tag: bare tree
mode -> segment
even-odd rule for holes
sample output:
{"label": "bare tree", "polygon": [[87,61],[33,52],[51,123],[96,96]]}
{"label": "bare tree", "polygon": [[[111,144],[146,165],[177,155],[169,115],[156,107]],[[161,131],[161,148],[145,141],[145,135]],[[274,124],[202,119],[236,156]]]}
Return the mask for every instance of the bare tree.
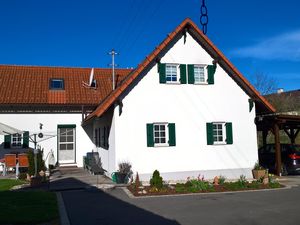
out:
{"label": "bare tree", "polygon": [[258,91],[259,91],[261,95],[267,95],[276,92],[278,88],[278,83],[276,79],[264,73],[258,72],[254,74],[253,79],[253,84]]}

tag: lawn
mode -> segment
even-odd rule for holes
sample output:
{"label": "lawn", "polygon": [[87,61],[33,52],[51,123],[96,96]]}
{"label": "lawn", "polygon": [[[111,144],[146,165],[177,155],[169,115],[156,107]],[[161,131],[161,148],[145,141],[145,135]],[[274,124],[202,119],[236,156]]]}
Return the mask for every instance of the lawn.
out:
{"label": "lawn", "polygon": [[4,191],[9,190],[14,186],[23,184],[26,182],[24,181],[13,179],[0,179],[0,191]]}
{"label": "lawn", "polygon": [[12,186],[22,184],[18,181],[14,180],[0,180],[0,224],[36,224],[48,221],[58,220],[59,217],[58,210],[56,195],[55,193],[43,191],[8,191]]}

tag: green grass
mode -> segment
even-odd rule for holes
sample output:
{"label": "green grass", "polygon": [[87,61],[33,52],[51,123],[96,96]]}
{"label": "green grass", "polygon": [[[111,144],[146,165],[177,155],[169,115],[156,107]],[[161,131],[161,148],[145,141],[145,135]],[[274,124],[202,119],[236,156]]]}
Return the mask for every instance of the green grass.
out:
{"label": "green grass", "polygon": [[4,191],[9,190],[14,186],[19,185],[26,183],[27,182],[19,180],[13,179],[0,179],[0,191]]}
{"label": "green grass", "polygon": [[56,220],[59,218],[57,201],[55,193],[42,191],[9,191],[13,186],[18,185],[25,183],[24,181],[16,180],[12,180],[6,179],[4,180],[0,180],[0,224],[36,224],[48,221]]}
{"label": "green grass", "polygon": [[35,191],[22,191],[14,192],[8,191],[0,192],[0,224],[37,224],[42,222],[54,220],[58,219],[58,209],[57,205],[56,194],[51,192]]}

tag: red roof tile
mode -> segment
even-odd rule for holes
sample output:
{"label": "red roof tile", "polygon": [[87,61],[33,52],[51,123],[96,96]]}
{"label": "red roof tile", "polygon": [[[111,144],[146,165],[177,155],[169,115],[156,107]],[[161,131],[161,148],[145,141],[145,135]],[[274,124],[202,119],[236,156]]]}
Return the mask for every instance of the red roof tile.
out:
{"label": "red roof tile", "polygon": [[[94,77],[97,82],[97,89],[89,88],[83,86],[82,82],[88,83],[91,70],[90,68],[74,68],[56,67],[34,66],[22,66],[0,65],[0,104],[48,104],[55,105],[59,104],[68,105],[98,105],[105,97],[109,95],[112,90],[112,84],[111,69],[94,69]],[[51,78],[60,78],[64,79],[65,90],[49,90],[49,83]],[[116,69],[116,73],[117,85],[133,70],[131,69]]]}

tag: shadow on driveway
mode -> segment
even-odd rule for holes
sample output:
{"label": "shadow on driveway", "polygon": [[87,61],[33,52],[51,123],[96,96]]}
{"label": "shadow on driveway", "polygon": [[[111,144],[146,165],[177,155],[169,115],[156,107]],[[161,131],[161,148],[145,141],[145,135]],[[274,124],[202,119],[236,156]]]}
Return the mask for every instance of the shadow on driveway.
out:
{"label": "shadow on driveway", "polygon": [[90,225],[111,225],[115,224],[130,225],[179,225],[179,223],[175,221],[160,216],[114,197],[107,193],[103,192],[99,190],[80,190],[74,191],[62,192],[63,197],[66,209],[69,216],[70,223],[73,225],[81,224]]}

